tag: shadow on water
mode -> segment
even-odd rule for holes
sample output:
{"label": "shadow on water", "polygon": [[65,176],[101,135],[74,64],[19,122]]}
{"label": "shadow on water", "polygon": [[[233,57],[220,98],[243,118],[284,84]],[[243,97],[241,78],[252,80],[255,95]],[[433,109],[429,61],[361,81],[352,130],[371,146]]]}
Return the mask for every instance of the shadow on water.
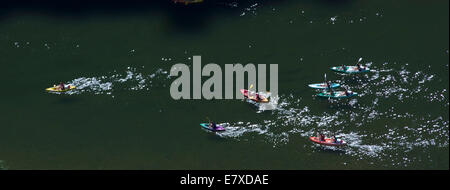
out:
{"label": "shadow on water", "polygon": [[72,104],[80,101],[81,99],[74,96],[71,96],[63,95],[59,98],[55,100],[58,100],[53,103],[57,104]]}
{"label": "shadow on water", "polygon": [[[27,0],[7,0],[2,2],[0,9],[0,21],[16,13],[37,13],[59,18],[82,19],[99,16],[118,16],[145,13],[160,13],[167,16],[170,24],[182,31],[192,31],[205,29],[209,24],[214,22],[214,16],[219,15],[225,16],[234,15],[239,15],[244,9],[256,4],[266,6],[272,6],[284,3],[294,2],[297,0],[206,0],[202,3],[186,5],[182,3],[173,4],[172,0],[153,0],[149,1],[141,0],[96,0],[92,1],[84,0],[68,0],[64,1],[50,0],[35,1]],[[318,1],[306,0],[304,1],[331,7],[340,5],[343,6],[354,0],[322,0]],[[239,8],[229,5],[233,3],[237,3]]]}
{"label": "shadow on water", "polygon": [[330,147],[316,146],[315,148],[314,146],[314,150],[317,152],[320,152],[332,154],[344,154],[346,153],[345,148],[345,147],[338,148],[334,147]]}
{"label": "shadow on water", "polygon": [[211,140],[212,141],[218,142],[227,141],[227,139],[223,137],[222,137],[218,134],[221,132],[213,132],[205,129],[201,129],[206,133],[208,133],[208,135],[207,139]]}

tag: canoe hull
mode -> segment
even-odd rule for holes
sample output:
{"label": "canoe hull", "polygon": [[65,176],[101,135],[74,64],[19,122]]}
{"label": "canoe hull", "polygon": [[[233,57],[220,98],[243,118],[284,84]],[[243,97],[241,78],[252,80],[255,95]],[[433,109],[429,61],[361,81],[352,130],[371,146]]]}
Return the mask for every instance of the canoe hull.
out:
{"label": "canoe hull", "polygon": [[76,86],[69,85],[71,86],[67,86],[64,90],[61,90],[55,87],[46,88],[45,90],[48,92],[66,92],[72,90],[76,88]]}
{"label": "canoe hull", "polygon": [[240,90],[244,97],[255,102],[266,103],[270,101],[267,98],[260,95],[258,96],[263,97],[260,100],[256,99],[256,96],[252,95],[256,92],[252,92],[245,89],[242,89]]}
{"label": "canoe hull", "polygon": [[345,96],[345,91],[337,91],[336,93],[335,91],[335,95],[330,95],[332,94],[328,92],[324,93],[324,92],[317,94],[317,96],[322,98],[326,98],[341,99],[355,97],[359,95],[355,92],[351,92],[351,94],[347,96],[346,94]]}
{"label": "canoe hull", "polygon": [[350,74],[365,73],[370,72],[370,69],[366,67],[362,67],[365,69],[363,70],[358,70],[357,66],[345,66],[345,68],[341,68],[343,67],[341,66],[337,67],[331,67],[330,69],[335,72],[342,73]]}
{"label": "canoe hull", "polygon": [[215,130],[211,128],[210,128],[208,123],[201,123],[200,126],[205,129],[208,130],[216,132],[221,131],[225,131],[225,128],[221,127],[223,126],[217,125]]}
{"label": "canoe hull", "polygon": [[328,138],[325,138],[325,141],[321,141],[316,137],[309,137],[309,140],[317,144],[328,146],[334,146],[338,147],[340,146],[344,146],[348,143],[344,142],[346,141],[338,140],[338,143],[334,143],[332,139]]}

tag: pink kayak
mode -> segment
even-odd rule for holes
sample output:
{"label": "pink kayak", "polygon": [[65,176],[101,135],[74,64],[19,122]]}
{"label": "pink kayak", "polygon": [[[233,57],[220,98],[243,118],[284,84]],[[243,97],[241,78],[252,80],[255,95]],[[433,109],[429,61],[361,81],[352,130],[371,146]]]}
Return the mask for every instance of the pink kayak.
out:
{"label": "pink kayak", "polygon": [[[265,97],[254,92],[246,90],[247,89],[242,89],[240,90],[244,97],[256,102],[260,102],[265,103],[270,101]],[[255,96],[259,96],[260,99],[256,99],[258,98]]]}

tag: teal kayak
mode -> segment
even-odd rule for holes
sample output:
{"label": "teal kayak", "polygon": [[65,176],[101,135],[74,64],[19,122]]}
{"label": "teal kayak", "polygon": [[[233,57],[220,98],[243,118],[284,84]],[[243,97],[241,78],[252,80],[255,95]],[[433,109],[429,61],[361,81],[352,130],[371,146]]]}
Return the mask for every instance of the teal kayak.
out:
{"label": "teal kayak", "polygon": [[333,71],[341,73],[354,74],[359,73],[363,73],[370,72],[370,69],[366,67],[362,67],[361,71],[357,66],[344,66],[344,68],[341,66],[337,66],[339,67],[331,67],[330,69]]}
{"label": "teal kayak", "polygon": [[337,91],[333,93],[329,92],[324,92],[317,94],[318,97],[327,98],[339,99],[346,98],[354,97],[358,95],[356,92],[348,91],[348,93],[347,95],[345,91]]}
{"label": "teal kayak", "polygon": [[218,125],[217,124],[215,129],[214,130],[211,126],[210,128],[208,123],[202,123],[200,124],[202,128],[212,131],[225,131],[225,128],[221,127],[223,126]]}
{"label": "teal kayak", "polygon": [[[315,84],[311,84],[307,85],[311,88],[318,89],[325,89],[327,88],[327,84],[325,83],[317,83]],[[340,84],[336,83],[331,83],[330,86],[331,88],[335,88],[340,87]]]}

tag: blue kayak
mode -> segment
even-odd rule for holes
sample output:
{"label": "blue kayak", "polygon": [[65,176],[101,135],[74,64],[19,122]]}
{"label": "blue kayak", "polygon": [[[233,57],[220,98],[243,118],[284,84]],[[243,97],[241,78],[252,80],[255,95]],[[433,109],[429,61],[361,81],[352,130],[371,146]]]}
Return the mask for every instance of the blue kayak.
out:
{"label": "blue kayak", "polygon": [[337,67],[332,67],[330,68],[331,70],[336,72],[350,74],[363,73],[370,72],[370,69],[366,67],[362,67],[361,71],[357,66],[347,66],[341,67],[343,66],[339,66]]}
{"label": "blue kayak", "polygon": [[[318,83],[314,84],[311,84],[307,85],[311,88],[318,89],[324,89],[328,88],[326,83]],[[331,88],[335,88],[340,87],[340,84],[336,83],[331,83],[330,86]]]}
{"label": "blue kayak", "polygon": [[327,98],[340,99],[344,98],[348,98],[357,96],[359,95],[355,92],[349,91],[349,94],[346,94],[345,91],[337,91],[333,93],[329,92],[324,92],[317,94],[318,97]]}

